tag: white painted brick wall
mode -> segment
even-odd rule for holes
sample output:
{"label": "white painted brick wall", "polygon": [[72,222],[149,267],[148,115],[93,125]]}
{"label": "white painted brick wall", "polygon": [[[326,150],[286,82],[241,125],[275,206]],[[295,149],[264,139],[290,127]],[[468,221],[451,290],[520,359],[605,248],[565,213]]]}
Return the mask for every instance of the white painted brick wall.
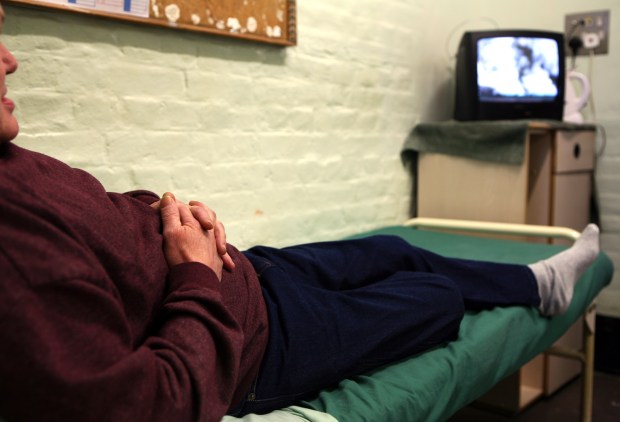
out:
{"label": "white painted brick wall", "polygon": [[[389,42],[410,43],[407,26],[417,10],[400,1],[390,1],[379,7],[371,1],[334,4],[322,1],[299,3],[299,31],[305,35],[297,47],[287,49],[214,37],[8,6],[5,42],[21,63],[20,71],[8,80],[23,130],[17,142],[57,157],[96,175],[109,190],[123,191],[143,187],[159,192],[171,190],[184,200],[199,198],[215,208],[227,226],[230,240],[243,248],[258,243],[281,245],[321,239],[337,238],[360,230],[399,222],[407,217],[409,179],[400,162],[399,149],[414,120],[415,96],[403,88],[403,78],[412,78],[406,55],[383,47]],[[370,16],[383,13],[390,22],[371,29]]]}
{"label": "white painted brick wall", "polygon": [[[458,26],[471,18],[483,29],[490,25],[479,17],[490,16],[501,26],[562,29],[564,14],[585,9],[579,0],[569,0],[540,9],[539,1],[500,2],[493,0],[458,2],[447,0],[298,0],[299,46],[287,49],[199,34],[126,24],[115,21],[7,6],[8,18],[3,39],[21,63],[20,71],[9,79],[10,96],[17,102],[22,131],[17,143],[48,153],[96,175],[109,190],[123,191],[144,187],[160,193],[171,189],[183,200],[200,199],[212,206],[226,224],[230,240],[243,249],[259,242],[277,246],[309,241],[339,238],[357,231],[400,222],[408,216],[410,180],[400,162],[399,150],[407,134],[416,122],[449,118],[452,105],[451,58],[460,34],[448,36]],[[620,125],[617,119],[620,102],[616,69],[620,67],[620,43],[610,41],[610,55],[596,58],[594,86],[599,120],[606,127],[609,140],[597,174],[603,217],[603,246],[619,266],[620,262]],[[603,313],[620,314],[620,279],[618,275],[599,302]],[[587,10],[612,9],[611,38],[620,33],[620,7],[615,0],[591,0]]]}

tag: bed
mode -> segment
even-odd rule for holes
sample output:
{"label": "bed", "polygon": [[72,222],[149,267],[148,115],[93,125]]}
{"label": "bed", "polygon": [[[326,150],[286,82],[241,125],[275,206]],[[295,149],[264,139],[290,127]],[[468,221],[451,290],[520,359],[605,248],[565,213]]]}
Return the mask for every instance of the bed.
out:
{"label": "bed", "polygon": [[[583,421],[591,421],[591,408],[594,340],[592,317],[586,317],[582,350],[550,349],[554,342],[584,314],[592,316],[595,298],[611,280],[614,266],[605,254],[601,253],[595,262],[581,278],[576,288],[575,296],[567,313],[553,318],[542,318],[536,310],[521,307],[501,308],[475,313],[468,313],[462,322],[459,339],[449,344],[379,369],[371,373],[346,380],[311,399],[294,406],[265,415],[249,415],[242,419],[248,421],[311,421],[315,422],[338,421],[443,421],[484,394],[499,382],[543,351],[577,359],[583,363],[581,408]],[[386,227],[352,236],[360,237],[378,234],[388,234],[400,236],[411,243],[447,256],[527,264],[551,256],[566,247],[560,245],[483,237],[433,230],[441,228],[523,235],[541,237],[560,237],[574,240],[580,233],[565,228],[425,219],[414,219],[401,226]],[[226,417],[227,422],[237,419]]]}

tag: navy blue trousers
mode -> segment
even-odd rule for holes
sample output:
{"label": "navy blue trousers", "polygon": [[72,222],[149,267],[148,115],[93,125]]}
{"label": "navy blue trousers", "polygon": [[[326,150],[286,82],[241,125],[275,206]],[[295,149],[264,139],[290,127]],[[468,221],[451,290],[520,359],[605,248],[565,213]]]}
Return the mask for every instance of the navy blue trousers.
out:
{"label": "navy blue trousers", "polygon": [[416,247],[395,236],[376,236],[356,240],[316,243],[285,248],[254,247],[245,253],[257,271],[269,314],[270,337],[259,375],[238,415],[249,413],[263,413],[286,406],[350,377],[456,339],[464,310],[480,310],[500,306],[539,306],[540,300],[534,276],[527,266],[474,261],[446,258]]}

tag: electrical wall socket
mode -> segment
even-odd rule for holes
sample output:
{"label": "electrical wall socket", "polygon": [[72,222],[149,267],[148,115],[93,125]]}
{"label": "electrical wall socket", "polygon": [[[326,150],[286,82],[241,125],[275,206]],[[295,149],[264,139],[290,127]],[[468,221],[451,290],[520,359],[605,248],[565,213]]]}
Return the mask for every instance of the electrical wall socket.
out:
{"label": "electrical wall socket", "polygon": [[578,55],[583,56],[589,55],[591,50],[595,54],[608,54],[609,38],[609,25],[610,13],[608,9],[604,11],[599,11],[578,13],[570,14],[565,16],[565,33],[566,51],[567,57],[571,56],[573,51],[567,46],[571,37],[578,36],[583,41],[583,47],[578,51]]}

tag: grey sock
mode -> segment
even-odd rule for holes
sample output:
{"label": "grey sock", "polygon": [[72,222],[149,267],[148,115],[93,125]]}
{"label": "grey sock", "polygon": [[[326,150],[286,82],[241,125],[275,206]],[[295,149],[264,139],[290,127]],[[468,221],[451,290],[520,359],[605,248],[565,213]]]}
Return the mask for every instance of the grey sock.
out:
{"label": "grey sock", "polygon": [[549,316],[563,314],[568,308],[573,296],[574,286],[579,278],[596,258],[600,252],[599,239],[599,229],[595,224],[590,224],[585,228],[580,237],[570,248],[545,260],[529,265],[537,281],[541,300],[539,309],[542,314]]}

